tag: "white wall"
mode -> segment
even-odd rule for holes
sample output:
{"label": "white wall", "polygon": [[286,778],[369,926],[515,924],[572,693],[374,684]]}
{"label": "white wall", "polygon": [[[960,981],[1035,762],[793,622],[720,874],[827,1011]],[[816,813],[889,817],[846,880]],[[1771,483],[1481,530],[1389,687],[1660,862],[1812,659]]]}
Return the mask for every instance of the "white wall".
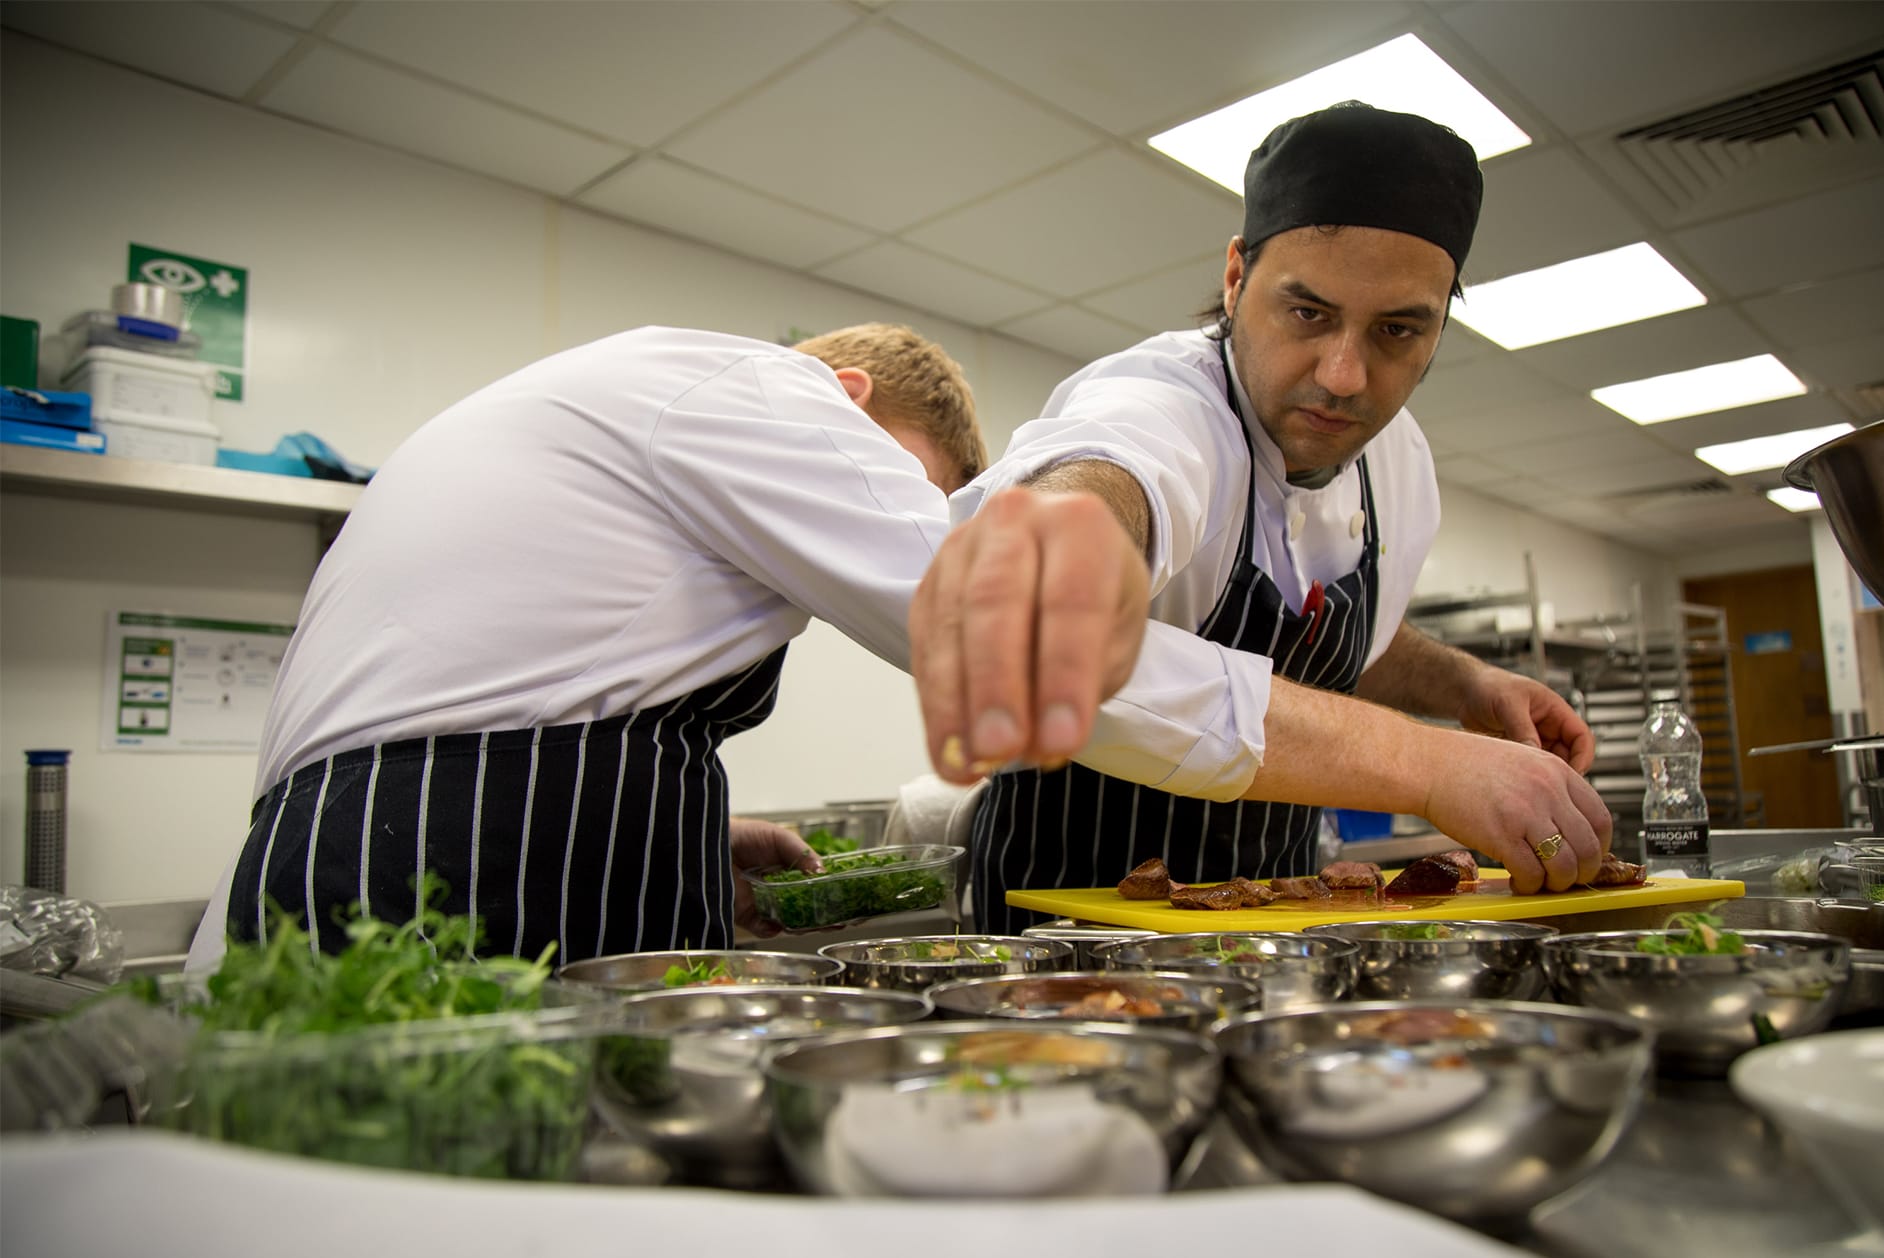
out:
{"label": "white wall", "polygon": [[[11,36],[0,40],[0,308],[53,329],[79,310],[104,306],[132,240],[250,267],[250,372],[244,404],[217,406],[225,446],[266,450],[285,432],[313,430],[354,461],[376,465],[422,420],[474,388],[542,354],[646,322],[696,325],[767,338],[878,318],[908,322],[944,344],[967,368],[995,451],[1075,362],[856,292],[565,206],[542,196],[256,113]],[[100,900],[205,895],[245,828],[254,758],[246,755],[137,755],[97,751],[105,611],[115,608],[290,621],[319,555],[313,526],[190,511],[75,502],[10,491],[0,505],[0,882],[20,877],[24,749],[72,747],[69,889]],[[776,716],[726,748],[736,806],[755,811],[886,795],[924,769],[912,683],[821,625],[793,645]],[[1536,550],[1544,594],[1567,616],[1622,609],[1634,581],[1668,583],[1661,561],[1461,490],[1446,490],[1447,515],[1421,591],[1458,592],[1520,585],[1524,549]]]}

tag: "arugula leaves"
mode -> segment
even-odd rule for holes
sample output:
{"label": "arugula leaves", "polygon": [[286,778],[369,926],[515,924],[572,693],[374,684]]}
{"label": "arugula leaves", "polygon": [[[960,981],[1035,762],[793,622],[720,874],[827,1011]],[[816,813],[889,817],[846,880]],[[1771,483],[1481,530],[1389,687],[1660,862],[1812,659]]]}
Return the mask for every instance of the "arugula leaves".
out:
{"label": "arugula leaves", "polygon": [[1643,936],[1637,943],[1637,952],[1666,956],[1707,955],[1740,955],[1749,950],[1741,934],[1724,929],[1724,920],[1709,912],[1697,911],[1673,914],[1667,921],[1665,934]]}
{"label": "arugula leaves", "polygon": [[664,988],[676,988],[713,983],[717,980],[732,981],[733,976],[724,960],[703,959],[691,965],[674,964],[669,966],[663,977],[662,984]]}

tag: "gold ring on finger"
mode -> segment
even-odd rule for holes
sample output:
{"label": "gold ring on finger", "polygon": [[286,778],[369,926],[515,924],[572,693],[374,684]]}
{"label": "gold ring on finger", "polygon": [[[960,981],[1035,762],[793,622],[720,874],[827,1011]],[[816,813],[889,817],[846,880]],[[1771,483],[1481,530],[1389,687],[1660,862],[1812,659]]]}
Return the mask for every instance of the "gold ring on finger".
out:
{"label": "gold ring on finger", "polygon": [[1554,833],[1536,846],[1535,851],[1540,860],[1547,861],[1555,856],[1562,849],[1564,841],[1561,833]]}

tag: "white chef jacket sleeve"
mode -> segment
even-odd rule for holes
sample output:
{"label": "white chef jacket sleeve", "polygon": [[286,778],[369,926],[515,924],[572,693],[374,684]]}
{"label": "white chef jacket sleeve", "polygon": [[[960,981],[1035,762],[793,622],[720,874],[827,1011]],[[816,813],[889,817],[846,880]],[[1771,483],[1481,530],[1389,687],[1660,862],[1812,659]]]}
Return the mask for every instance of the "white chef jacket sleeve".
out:
{"label": "white chef jacket sleeve", "polygon": [[707,554],[736,567],[807,613],[831,623],[881,659],[908,671],[907,613],[915,588],[948,530],[946,499],[927,479],[921,464],[844,395],[827,366],[809,356],[793,355],[747,357],[680,397],[664,412],[649,439],[649,456],[666,508]]}
{"label": "white chef jacket sleeve", "polygon": [[1000,459],[950,501],[956,521],[972,515],[987,498],[1007,487],[1026,483],[1042,471],[1063,462],[1092,459],[1114,463],[1132,474],[1144,489],[1150,513],[1150,592],[1155,598],[1172,576],[1190,563],[1214,516],[1210,499],[1216,480],[1213,469],[1215,439],[1221,426],[1211,398],[1172,382],[1140,376],[1100,375],[1080,382],[1062,396],[1056,392],[1054,411],[1020,426]]}

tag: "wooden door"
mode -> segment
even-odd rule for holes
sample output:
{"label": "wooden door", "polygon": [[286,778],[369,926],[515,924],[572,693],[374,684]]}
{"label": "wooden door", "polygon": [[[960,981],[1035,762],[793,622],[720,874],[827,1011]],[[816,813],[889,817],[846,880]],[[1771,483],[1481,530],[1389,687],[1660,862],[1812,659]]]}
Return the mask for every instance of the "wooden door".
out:
{"label": "wooden door", "polygon": [[1743,784],[1750,803],[1756,793],[1764,798],[1764,825],[1769,828],[1817,828],[1843,825],[1836,766],[1831,756],[1814,751],[1748,758],[1750,748],[1832,737],[1832,730],[1814,569],[1804,566],[1684,581],[1683,600],[1724,609],[1731,648],[1731,671]]}

